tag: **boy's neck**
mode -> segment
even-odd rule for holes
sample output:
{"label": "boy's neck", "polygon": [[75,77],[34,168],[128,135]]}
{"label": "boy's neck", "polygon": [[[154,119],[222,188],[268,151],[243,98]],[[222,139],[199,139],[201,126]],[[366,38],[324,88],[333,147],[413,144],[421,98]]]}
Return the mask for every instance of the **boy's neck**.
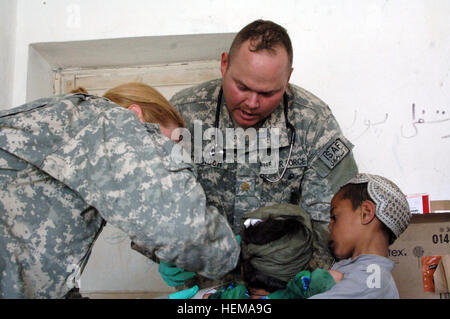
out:
{"label": "boy's neck", "polygon": [[376,234],[373,236],[369,236],[364,240],[360,242],[360,243],[354,250],[351,258],[354,259],[360,255],[367,254],[377,255],[382,256],[387,258],[388,256],[389,238],[385,236],[379,236]]}
{"label": "boy's neck", "polygon": [[351,259],[354,259],[361,255],[367,255],[365,254],[372,255],[376,255],[388,258],[388,248],[382,250],[376,249],[368,249],[357,251],[355,250],[354,254],[352,255]]}

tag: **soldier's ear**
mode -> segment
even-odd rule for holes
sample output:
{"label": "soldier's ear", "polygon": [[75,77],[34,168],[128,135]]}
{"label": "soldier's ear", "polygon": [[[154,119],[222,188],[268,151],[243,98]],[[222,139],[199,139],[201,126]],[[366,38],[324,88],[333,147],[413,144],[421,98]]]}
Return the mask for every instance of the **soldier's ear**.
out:
{"label": "soldier's ear", "polygon": [[287,83],[289,83],[290,79],[291,76],[294,69],[291,67],[290,69],[288,78]]}
{"label": "soldier's ear", "polygon": [[129,106],[128,109],[133,111],[136,115],[139,118],[140,122],[144,123],[145,121],[143,116],[143,112],[141,107],[137,104],[133,104]]}
{"label": "soldier's ear", "polygon": [[221,72],[223,77],[228,67],[229,59],[229,54],[227,52],[223,52],[221,56]]}
{"label": "soldier's ear", "polygon": [[293,68],[291,67],[288,72],[288,75],[287,80],[285,86],[285,91],[288,86],[290,79],[291,76],[293,71]]}

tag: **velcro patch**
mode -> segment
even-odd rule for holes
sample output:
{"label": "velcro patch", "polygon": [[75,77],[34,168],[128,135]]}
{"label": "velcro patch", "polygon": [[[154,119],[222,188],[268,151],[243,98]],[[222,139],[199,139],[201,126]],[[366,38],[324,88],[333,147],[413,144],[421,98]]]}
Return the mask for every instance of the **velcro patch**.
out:
{"label": "velcro patch", "polygon": [[348,147],[340,140],[342,139],[337,139],[321,154],[320,158],[328,168],[333,169],[350,151]]}

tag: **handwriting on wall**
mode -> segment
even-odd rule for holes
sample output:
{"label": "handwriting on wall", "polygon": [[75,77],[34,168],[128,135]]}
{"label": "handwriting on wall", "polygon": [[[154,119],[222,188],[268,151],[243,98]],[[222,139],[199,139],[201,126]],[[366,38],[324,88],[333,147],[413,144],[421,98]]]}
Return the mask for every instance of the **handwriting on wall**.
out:
{"label": "handwriting on wall", "polygon": [[[411,109],[412,120],[411,124],[413,128],[413,132],[410,134],[404,134],[404,128],[402,124],[401,129],[401,136],[405,138],[413,138],[419,134],[419,128],[425,124],[429,124],[433,125],[440,124],[450,121],[450,112],[445,110],[445,108],[427,108],[418,109],[413,102]],[[450,126],[447,134],[440,137],[444,139],[450,137],[450,128]]]}
{"label": "handwriting on wall", "polygon": [[[443,130],[450,122],[450,112],[449,108],[425,107],[419,108],[413,103],[411,107],[411,118],[405,121],[402,121],[399,127],[400,136],[403,138],[410,139],[416,137],[421,129],[426,129],[425,126],[434,125],[444,125]],[[353,120],[350,126],[344,129],[345,134],[352,140],[356,141],[370,131],[378,138],[383,131],[384,126],[390,124],[399,125],[393,122],[389,123],[391,119],[388,113],[381,114],[377,116],[373,116],[369,117],[360,115],[356,109],[354,112]],[[442,134],[439,137],[443,139],[450,138],[450,125],[448,128],[448,133]]]}
{"label": "handwriting on wall", "polygon": [[382,126],[388,122],[389,114],[385,113],[384,116],[377,119],[368,119],[364,117],[362,119],[362,129],[360,123],[357,123],[359,115],[356,109],[354,113],[354,118],[352,123],[350,127],[353,131],[357,132],[351,135],[356,135],[351,139],[356,141],[372,129],[375,135],[379,136],[382,131]]}

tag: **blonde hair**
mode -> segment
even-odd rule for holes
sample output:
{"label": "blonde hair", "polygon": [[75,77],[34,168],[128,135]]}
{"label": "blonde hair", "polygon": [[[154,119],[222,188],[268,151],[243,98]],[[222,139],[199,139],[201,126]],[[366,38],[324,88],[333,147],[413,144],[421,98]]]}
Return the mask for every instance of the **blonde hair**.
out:
{"label": "blonde hair", "polygon": [[80,86],[81,87],[77,87],[77,88],[70,91],[69,93],[79,93],[88,94],[88,92],[85,88]]}
{"label": "blonde hair", "polygon": [[[165,126],[172,124],[175,124],[179,127],[185,127],[185,123],[179,114],[175,109],[162,94],[152,87],[146,84],[138,82],[130,82],[115,87],[108,90],[103,96],[104,97],[121,106],[127,108],[134,104],[138,104],[142,109],[144,121],[150,123],[156,123]],[[69,93],[83,93],[87,94],[87,90],[82,87],[78,87]]]}

